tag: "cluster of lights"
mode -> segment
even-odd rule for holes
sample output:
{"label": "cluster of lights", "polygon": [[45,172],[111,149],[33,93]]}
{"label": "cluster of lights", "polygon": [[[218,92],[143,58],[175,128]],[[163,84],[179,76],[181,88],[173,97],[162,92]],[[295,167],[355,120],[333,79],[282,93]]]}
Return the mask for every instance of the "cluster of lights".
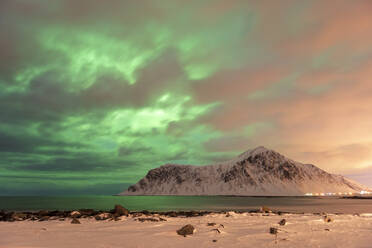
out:
{"label": "cluster of lights", "polygon": [[346,195],[354,195],[359,194],[361,195],[372,194],[372,192],[366,191],[362,191],[358,193],[348,192],[346,192],[342,193],[343,192],[333,193],[306,193],[305,196],[332,196],[341,195],[339,196]]}
{"label": "cluster of lights", "polygon": [[365,191],[361,191],[360,193],[361,195],[368,194],[372,194],[372,192]]}

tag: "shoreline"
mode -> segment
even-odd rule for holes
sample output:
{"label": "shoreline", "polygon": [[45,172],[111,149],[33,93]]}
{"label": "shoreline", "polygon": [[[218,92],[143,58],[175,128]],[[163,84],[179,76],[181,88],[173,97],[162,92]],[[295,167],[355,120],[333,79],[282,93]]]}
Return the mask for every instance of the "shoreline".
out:
{"label": "shoreline", "polygon": [[174,212],[212,212],[216,213],[229,211],[244,212],[256,212],[261,206],[267,206],[277,213],[294,213],[298,214],[305,213],[334,213],[345,214],[368,213],[372,212],[371,202],[367,199],[318,197],[186,197],[182,196],[174,197],[162,196],[164,197],[144,196],[138,197],[134,196],[126,197],[102,196],[56,196],[54,197],[22,197],[0,198],[0,211],[26,213],[26,214],[35,213],[39,211],[72,211],[82,209],[88,209],[103,212],[109,212],[115,204],[120,204],[126,207],[132,212],[140,212],[144,210],[155,213]]}
{"label": "shoreline", "polygon": [[123,216],[135,218],[141,216],[149,217],[158,216],[169,218],[181,217],[185,218],[200,217],[210,215],[225,215],[234,214],[238,215],[251,214],[260,214],[263,216],[278,215],[276,216],[289,215],[305,215],[309,216],[340,215],[356,216],[367,215],[372,215],[372,208],[370,212],[357,213],[349,214],[351,213],[329,212],[304,212],[286,211],[272,210],[269,208],[264,206],[260,209],[238,210],[205,211],[205,210],[200,211],[196,210],[164,211],[150,211],[146,210],[138,211],[129,211],[124,208],[126,212],[125,214],[119,213],[113,209],[109,211],[89,209],[67,210],[50,210],[28,211],[9,211],[0,210],[0,222],[29,221],[69,220],[78,219],[94,219],[98,221],[105,220],[117,221],[119,217]]}

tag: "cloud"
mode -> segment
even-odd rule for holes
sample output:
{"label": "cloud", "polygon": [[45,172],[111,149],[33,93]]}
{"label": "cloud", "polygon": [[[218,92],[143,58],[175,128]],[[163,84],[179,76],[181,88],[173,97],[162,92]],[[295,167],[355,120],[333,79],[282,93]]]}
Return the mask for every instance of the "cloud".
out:
{"label": "cloud", "polygon": [[[231,158],[249,148],[264,145],[279,151],[296,160],[315,164],[331,172],[348,174],[370,165],[371,123],[370,113],[372,88],[369,80],[371,76],[371,3],[366,0],[329,2],[288,0],[276,2],[234,0],[230,1],[149,1],[87,0],[44,1],[6,0],[0,4],[0,172],[4,176],[20,177],[16,185],[6,180],[8,192],[22,192],[22,181],[32,180],[31,188],[42,191],[38,184],[49,185],[50,173],[59,178],[68,176],[77,178],[89,174],[93,184],[103,184],[113,191],[117,182],[133,183],[150,169],[165,163],[206,164]],[[87,188],[66,179],[70,191],[73,186]],[[52,188],[61,193],[62,184],[57,182]],[[96,186],[100,193],[105,186]],[[26,180],[25,175],[36,178]],[[110,178],[100,178],[101,173]]]}

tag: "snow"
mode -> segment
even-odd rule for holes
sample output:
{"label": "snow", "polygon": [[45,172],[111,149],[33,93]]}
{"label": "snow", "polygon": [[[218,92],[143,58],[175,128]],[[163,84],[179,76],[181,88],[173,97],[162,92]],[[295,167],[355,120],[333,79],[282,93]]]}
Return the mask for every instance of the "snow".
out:
{"label": "snow", "polygon": [[[75,248],[119,248],[150,247],[154,248],[173,247],[181,248],[186,247],[284,247],[289,248],[293,247],[352,248],[364,248],[371,247],[372,237],[372,216],[367,214],[359,216],[349,215],[329,215],[333,222],[328,223],[324,222],[324,216],[308,214],[303,215],[295,214],[280,215],[270,214],[234,214],[227,218],[225,214],[213,214],[200,217],[186,218],[182,217],[168,218],[163,222],[140,222],[131,217],[124,217],[119,221],[96,221],[92,219],[80,219],[82,224],[74,225],[69,223],[72,220],[36,222],[27,221],[19,222],[0,222],[0,248],[60,248],[64,247]],[[185,237],[177,235],[175,231],[187,224],[191,224],[196,228],[196,232],[191,236]],[[280,228],[277,237],[269,233],[270,227]],[[287,223],[284,227],[277,224],[284,217]],[[211,222],[215,222],[217,226],[206,226]],[[215,230],[218,227],[220,234]]]}
{"label": "snow", "polygon": [[243,153],[236,158],[229,161],[213,165],[201,166],[182,165],[168,164],[152,170],[141,180],[119,195],[238,195],[263,196],[267,195],[276,196],[302,196],[308,193],[320,194],[335,193],[357,193],[363,190],[371,191],[366,187],[343,177],[338,175],[333,175],[326,172],[313,165],[304,164],[291,160],[276,152],[261,146]]}

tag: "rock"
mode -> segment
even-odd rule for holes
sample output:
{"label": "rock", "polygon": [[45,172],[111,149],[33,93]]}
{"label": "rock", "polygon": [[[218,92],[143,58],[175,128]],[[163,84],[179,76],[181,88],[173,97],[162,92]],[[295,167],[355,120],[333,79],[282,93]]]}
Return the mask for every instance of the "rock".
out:
{"label": "rock", "polygon": [[215,226],[217,224],[215,223],[207,223],[207,226]]}
{"label": "rock", "polygon": [[149,221],[152,222],[159,222],[159,219],[151,218],[137,218],[139,219],[135,219],[141,222]]}
{"label": "rock", "polygon": [[272,227],[270,227],[270,231],[269,229],[270,234],[275,234],[275,236],[278,232],[278,228]]}
{"label": "rock", "polygon": [[282,219],[278,224],[282,226],[286,225],[286,219]]}
{"label": "rock", "polygon": [[142,213],[132,213],[131,216],[132,214],[132,218],[138,217],[142,216]]}
{"label": "rock", "polygon": [[222,232],[217,228],[216,229],[212,229],[212,231],[215,231],[219,234]]}
{"label": "rock", "polygon": [[78,211],[72,211],[70,214],[71,217],[74,218],[80,218],[81,217],[81,213]]}
{"label": "rock", "polygon": [[226,217],[235,217],[237,215],[236,212],[232,211],[228,212],[227,211]]}
{"label": "rock", "polygon": [[64,218],[60,218],[59,221],[65,221],[65,219]]}
{"label": "rock", "polygon": [[183,226],[181,229],[177,230],[177,234],[180,235],[184,236],[185,238],[187,235],[191,235],[195,232],[195,228],[191,225],[190,224]]}
{"label": "rock", "polygon": [[113,218],[114,221],[120,221],[123,219],[121,217],[115,216]]}
{"label": "rock", "polygon": [[168,216],[171,217],[177,217],[178,216],[176,212],[170,212]]}
{"label": "rock", "polygon": [[185,215],[187,217],[195,217],[200,216],[200,213],[196,211],[188,211],[190,212],[186,212]]}
{"label": "rock", "polygon": [[71,222],[71,224],[81,224],[79,220],[75,218],[73,218]]}
{"label": "rock", "polygon": [[147,210],[142,210],[142,213],[145,215],[150,215],[150,212]]}
{"label": "rock", "polygon": [[217,240],[212,240],[212,242],[217,242]]}
{"label": "rock", "polygon": [[38,211],[36,215],[40,216],[38,217],[49,216],[49,211],[44,210],[40,210],[39,213]]}
{"label": "rock", "polygon": [[98,211],[96,211],[93,209],[81,209],[78,211],[82,214],[80,215],[92,216],[98,214]]}
{"label": "rock", "polygon": [[112,217],[113,216],[109,213],[102,213],[95,216],[96,221],[97,220],[106,220]]}
{"label": "rock", "polygon": [[333,221],[329,216],[324,216],[324,221],[327,223],[329,223]]}
{"label": "rock", "polygon": [[159,216],[159,221],[167,221],[167,219],[160,217]]}
{"label": "rock", "polygon": [[48,221],[50,218],[50,216],[43,216],[39,218],[39,221]]}
{"label": "rock", "polygon": [[220,224],[220,227],[224,228],[224,225],[222,224]]}
{"label": "rock", "polygon": [[12,218],[16,221],[22,221],[26,219],[27,219],[27,214],[21,213],[14,213],[12,216]]}
{"label": "rock", "polygon": [[32,221],[37,221],[39,218],[37,216],[33,215],[30,217],[31,222]]}
{"label": "rock", "polygon": [[115,205],[114,210],[114,214],[117,216],[123,216],[123,215],[127,216],[129,215],[129,211],[127,209],[120,205]]}
{"label": "rock", "polygon": [[4,214],[3,217],[3,221],[12,222],[16,221],[15,220],[13,216],[14,214],[14,212],[8,212]]}
{"label": "rock", "polygon": [[259,212],[264,213],[272,213],[271,209],[266,206],[262,206],[259,211]]}

